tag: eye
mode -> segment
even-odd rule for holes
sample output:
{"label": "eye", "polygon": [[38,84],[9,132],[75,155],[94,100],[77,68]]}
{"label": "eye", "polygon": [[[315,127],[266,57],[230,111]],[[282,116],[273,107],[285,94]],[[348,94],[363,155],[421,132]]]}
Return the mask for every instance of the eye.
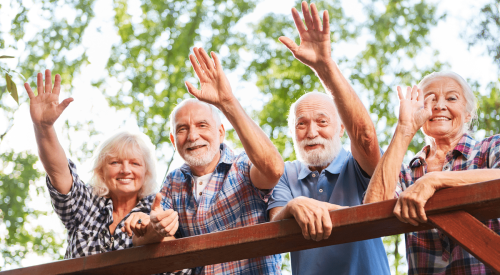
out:
{"label": "eye", "polygon": [[455,101],[458,99],[455,97],[449,97],[448,100],[451,101]]}

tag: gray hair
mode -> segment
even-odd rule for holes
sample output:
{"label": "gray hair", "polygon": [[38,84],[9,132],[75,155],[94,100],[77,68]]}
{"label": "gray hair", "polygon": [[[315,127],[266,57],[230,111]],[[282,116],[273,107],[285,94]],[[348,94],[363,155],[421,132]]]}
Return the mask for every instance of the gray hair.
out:
{"label": "gray hair", "polygon": [[138,198],[141,199],[149,195],[155,194],[157,192],[156,169],[156,165],[155,148],[148,137],[144,133],[122,130],[113,134],[100,143],[94,154],[93,161],[92,176],[89,183],[95,196],[103,197],[109,195],[109,189],[105,182],[102,171],[107,159],[114,157],[125,159],[137,154],[142,156],[145,163],[146,172],[143,185],[138,194]]}
{"label": "gray hair", "polygon": [[[334,113],[339,117],[338,111],[334,103],[333,102],[333,96],[320,92],[314,91],[312,92],[308,92],[303,95],[293,103],[291,104],[288,117],[288,126],[293,138],[294,138],[295,141],[295,132],[296,114],[296,110],[299,103],[306,97],[312,95],[318,95],[323,96],[328,99],[331,100],[334,107]],[[338,126],[340,127],[341,122]]]}
{"label": "gray hair", "polygon": [[464,123],[463,130],[464,133],[470,131],[473,121],[477,120],[478,115],[477,114],[477,100],[469,84],[458,74],[454,72],[450,71],[442,71],[440,72],[434,72],[426,76],[422,79],[418,85],[418,87],[422,90],[431,83],[439,78],[450,78],[454,80],[461,86],[466,102],[466,111],[470,114],[471,118],[468,122]]}
{"label": "gray hair", "polygon": [[174,108],[169,116],[170,124],[170,133],[174,134],[175,131],[174,126],[174,119],[176,114],[180,108],[189,103],[200,103],[208,105],[210,107],[212,115],[216,123],[216,128],[218,128],[221,124],[221,119],[217,108],[211,104],[201,101],[195,98],[187,98],[182,101]]}

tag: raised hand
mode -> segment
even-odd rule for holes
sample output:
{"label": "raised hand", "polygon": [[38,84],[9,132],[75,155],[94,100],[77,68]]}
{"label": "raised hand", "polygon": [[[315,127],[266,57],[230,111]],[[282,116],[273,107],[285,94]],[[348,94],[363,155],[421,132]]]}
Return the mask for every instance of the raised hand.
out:
{"label": "raised hand", "polygon": [[128,235],[131,236],[134,234],[139,237],[140,237],[144,236],[147,232],[148,226],[150,222],[150,216],[144,213],[140,212],[134,212],[128,217],[124,223],[124,227],[122,228],[122,232],[127,232]]}
{"label": "raised hand", "polygon": [[424,95],[422,91],[414,84],[413,88],[407,86],[406,98],[404,95],[400,86],[397,87],[398,94],[400,101],[399,121],[399,125],[409,127],[414,135],[432,115],[432,109],[431,102],[435,96],[431,95],[424,99]]}
{"label": "raised hand", "polygon": [[189,57],[196,74],[200,81],[201,90],[196,89],[190,82],[186,81],[185,83],[189,92],[199,100],[212,104],[220,109],[225,104],[235,99],[228,80],[222,69],[221,65],[218,58],[213,51],[211,52],[212,60],[202,48],[195,48],[193,49],[195,56],[191,54]]}
{"label": "raised hand", "polygon": [[292,8],[292,15],[300,37],[300,47],[291,39],[283,36],[279,38],[279,41],[283,43],[292,53],[296,59],[314,69],[318,66],[322,66],[326,63],[331,61],[331,46],[328,11],[323,11],[323,18],[322,23],[315,4],[311,4],[311,12],[309,11],[308,4],[304,1],[302,4],[302,10],[305,21],[305,26],[302,21],[298,12],[295,8]]}
{"label": "raised hand", "polygon": [[179,225],[178,218],[178,213],[172,209],[164,210],[161,205],[162,196],[161,193],[157,193],[154,201],[151,207],[150,220],[151,225],[156,232],[160,235],[164,237],[173,237],[177,230]]}
{"label": "raised hand", "polygon": [[66,108],[73,100],[72,98],[67,98],[59,104],[59,98],[61,79],[59,73],[55,77],[55,82],[53,88],[52,85],[51,72],[47,69],[45,72],[45,85],[44,85],[42,72],[37,74],[37,87],[38,95],[35,95],[27,82],[24,85],[30,99],[30,111],[32,120],[35,125],[46,126],[52,126]]}

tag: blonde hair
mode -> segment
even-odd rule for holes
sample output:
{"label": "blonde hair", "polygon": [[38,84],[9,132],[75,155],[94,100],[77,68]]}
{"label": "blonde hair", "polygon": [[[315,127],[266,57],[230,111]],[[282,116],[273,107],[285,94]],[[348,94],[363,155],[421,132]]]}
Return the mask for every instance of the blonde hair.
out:
{"label": "blonde hair", "polygon": [[105,182],[102,170],[107,160],[111,157],[116,157],[120,159],[126,159],[134,156],[141,155],[145,163],[146,172],[143,185],[138,194],[138,200],[155,193],[157,188],[156,173],[156,165],[155,148],[148,137],[144,133],[121,130],[107,138],[99,145],[93,156],[93,161],[92,176],[89,183],[92,188],[94,194],[101,197],[109,196],[109,189]]}

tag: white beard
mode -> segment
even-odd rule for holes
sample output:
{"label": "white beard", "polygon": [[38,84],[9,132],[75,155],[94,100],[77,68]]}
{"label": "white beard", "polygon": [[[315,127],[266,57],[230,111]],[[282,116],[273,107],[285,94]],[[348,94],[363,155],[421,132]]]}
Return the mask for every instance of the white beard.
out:
{"label": "white beard", "polygon": [[[197,142],[185,144],[183,151],[186,153],[182,157],[188,166],[198,167],[205,166],[211,163],[219,150],[219,145],[213,145],[205,141],[197,141]],[[199,146],[202,145],[206,145],[208,150],[203,153],[199,152],[199,153],[192,152],[194,153],[189,152],[186,148],[194,147],[195,146]]]}
{"label": "white beard", "polygon": [[[336,157],[340,151],[342,147],[340,137],[338,132],[330,139],[326,139],[321,137],[317,137],[313,139],[305,139],[298,143],[297,144],[296,137],[293,138],[294,144],[294,148],[297,155],[298,160],[310,167],[324,167],[329,165]],[[322,144],[325,148],[319,148],[312,150],[306,151],[304,148],[308,145],[313,145],[316,144]]]}

